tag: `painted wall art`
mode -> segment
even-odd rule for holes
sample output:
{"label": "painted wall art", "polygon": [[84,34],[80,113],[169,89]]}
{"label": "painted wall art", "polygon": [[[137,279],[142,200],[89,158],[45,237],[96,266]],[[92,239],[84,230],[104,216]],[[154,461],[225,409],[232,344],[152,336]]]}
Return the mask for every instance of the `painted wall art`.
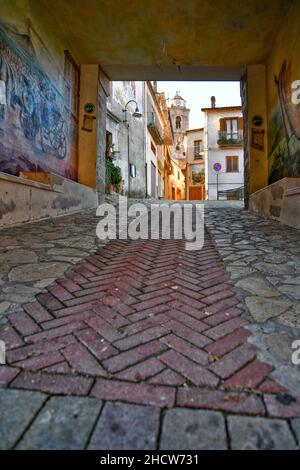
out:
{"label": "painted wall art", "polygon": [[269,122],[269,184],[275,182],[285,177],[300,177],[300,105],[294,104],[292,100],[292,83],[296,75],[293,71],[292,61],[288,61],[284,60],[278,74],[274,78],[274,85],[277,95],[277,105],[272,110]]}
{"label": "painted wall art", "polygon": [[0,23],[0,171],[16,175],[21,171],[50,171],[75,180],[77,179],[77,145],[78,123],[74,111],[74,104],[69,95],[78,94],[79,71],[78,78],[72,76],[72,82],[68,83],[66,73],[62,71],[65,89],[61,92],[54,86],[46,75],[40,68],[30,36],[26,34],[20,34],[15,29],[4,24]]}

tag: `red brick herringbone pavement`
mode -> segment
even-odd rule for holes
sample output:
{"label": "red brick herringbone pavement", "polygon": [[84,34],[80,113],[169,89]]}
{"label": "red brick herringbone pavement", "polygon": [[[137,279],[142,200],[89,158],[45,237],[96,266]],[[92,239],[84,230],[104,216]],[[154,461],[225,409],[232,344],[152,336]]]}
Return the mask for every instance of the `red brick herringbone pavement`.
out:
{"label": "red brick herringbone pavement", "polygon": [[8,324],[1,327],[0,338],[6,341],[8,365],[0,367],[0,383],[15,388],[40,390],[55,394],[91,395],[100,398],[169,407],[174,405],[216,409],[257,414],[265,414],[265,406],[261,393],[266,393],[265,402],[276,408],[275,395],[285,390],[267,377],[272,368],[258,360],[256,348],[246,341],[250,333],[244,327],[246,322],[237,306],[238,302],[225,279],[222,263],[208,234],[202,251],[187,252],[183,240],[114,241],[79,265],[63,279],[59,279],[48,289],[48,293],[38,295],[36,301],[24,306],[24,310],[10,315]]}

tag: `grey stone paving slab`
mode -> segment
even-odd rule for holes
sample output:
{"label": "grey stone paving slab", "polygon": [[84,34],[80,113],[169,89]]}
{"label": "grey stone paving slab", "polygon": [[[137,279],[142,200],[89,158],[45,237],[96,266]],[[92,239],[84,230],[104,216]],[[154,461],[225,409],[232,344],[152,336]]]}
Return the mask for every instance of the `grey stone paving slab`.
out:
{"label": "grey stone paving slab", "polygon": [[282,420],[259,418],[254,418],[239,416],[231,416],[227,418],[231,447],[234,450],[293,450],[297,448],[295,441],[287,422]]}
{"label": "grey stone paving slab", "polygon": [[[300,231],[271,220],[260,217],[235,205],[225,205],[219,201],[213,203],[209,201],[204,203],[205,207],[205,223],[208,230],[215,239],[222,240],[222,245],[217,244],[219,252],[224,262],[225,270],[249,322],[248,328],[252,334],[248,340],[259,348],[259,359],[267,362],[275,368],[272,377],[288,388],[291,394],[299,395],[299,370],[291,366],[291,340],[300,338],[300,309],[298,288],[300,281]],[[261,255],[254,255],[253,250],[261,251]],[[271,324],[272,330],[268,329]]]}
{"label": "grey stone paving slab", "polygon": [[167,450],[227,450],[227,443],[225,425],[225,421],[223,415],[217,412],[204,410],[197,410],[181,409],[177,408],[166,412],[163,422],[160,443],[160,449]]}
{"label": "grey stone paving slab", "polygon": [[275,297],[280,295],[280,294],[270,287],[266,281],[264,279],[255,277],[249,277],[249,278],[241,280],[236,283],[236,287],[238,287],[244,290],[249,292],[254,295],[258,296],[267,297]]}
{"label": "grey stone paving slab", "polygon": [[270,298],[260,297],[246,297],[245,300],[247,306],[253,318],[257,322],[264,322],[271,318],[279,315],[287,310],[292,303],[284,301],[279,300],[275,300]]}
{"label": "grey stone paving slab", "polygon": [[45,406],[36,418],[29,429],[25,434],[16,449],[27,450],[74,450],[83,449],[86,445],[89,437],[102,406],[102,402],[93,398],[81,397],[52,397]]}
{"label": "grey stone paving slab", "polygon": [[296,418],[291,420],[291,425],[294,432],[296,436],[298,443],[299,447],[300,445],[300,418]]}
{"label": "grey stone paving slab", "polygon": [[2,389],[0,392],[0,449],[3,450],[12,448],[16,443],[41,407],[48,397],[40,392],[35,392],[19,390]]}
{"label": "grey stone paving slab", "polygon": [[105,404],[88,448],[96,450],[154,450],[156,447],[156,441],[159,430],[160,410],[153,407],[119,403],[110,403]]}

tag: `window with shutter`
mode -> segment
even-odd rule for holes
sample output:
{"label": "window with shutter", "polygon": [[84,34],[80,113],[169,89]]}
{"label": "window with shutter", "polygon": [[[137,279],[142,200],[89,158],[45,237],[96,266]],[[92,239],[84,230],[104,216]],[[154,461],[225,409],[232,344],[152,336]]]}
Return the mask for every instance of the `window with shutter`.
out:
{"label": "window with shutter", "polygon": [[79,67],[69,52],[65,50],[64,63],[64,98],[65,112],[68,123],[68,134],[71,139],[71,154],[73,157],[73,161],[77,161],[78,157],[78,139],[79,117],[79,84],[80,76]]}
{"label": "window with shutter", "polygon": [[226,156],[226,172],[230,173],[233,172],[239,172],[239,157],[237,156]]}
{"label": "window with shutter", "polygon": [[201,159],[201,155],[200,154],[202,150],[202,142],[201,140],[197,140],[195,141],[194,142],[194,159]]}

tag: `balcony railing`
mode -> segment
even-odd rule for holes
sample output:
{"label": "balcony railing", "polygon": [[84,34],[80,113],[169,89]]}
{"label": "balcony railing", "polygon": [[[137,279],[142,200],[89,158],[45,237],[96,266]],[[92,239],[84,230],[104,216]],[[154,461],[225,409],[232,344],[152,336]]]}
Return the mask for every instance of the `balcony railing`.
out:
{"label": "balcony railing", "polygon": [[147,113],[147,127],[154,140],[156,144],[161,145],[163,142],[163,130],[155,113],[154,112],[151,112]]}
{"label": "balcony railing", "polygon": [[241,131],[231,132],[223,131],[219,131],[218,145],[221,146],[238,146],[242,144],[243,142],[243,132]]}
{"label": "balcony railing", "polygon": [[204,156],[203,152],[201,153],[194,153],[194,160],[204,161],[202,160],[204,160]]}

